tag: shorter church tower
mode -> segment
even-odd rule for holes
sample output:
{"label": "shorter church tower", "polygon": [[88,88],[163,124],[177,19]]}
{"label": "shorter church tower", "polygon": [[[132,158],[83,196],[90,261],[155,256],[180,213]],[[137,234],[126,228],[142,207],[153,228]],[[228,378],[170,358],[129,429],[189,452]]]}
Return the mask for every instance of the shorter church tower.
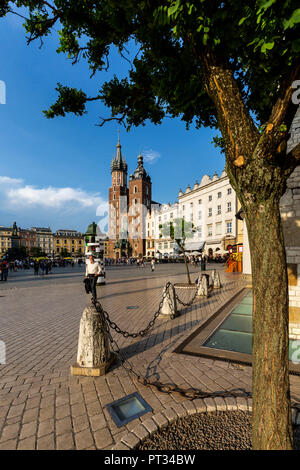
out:
{"label": "shorter church tower", "polygon": [[145,255],[146,249],[146,216],[151,207],[152,189],[151,179],[144,168],[142,155],[138,155],[138,166],[134,173],[130,175],[129,182],[129,204],[128,221],[130,230],[129,231],[129,241],[133,257],[141,257]]}

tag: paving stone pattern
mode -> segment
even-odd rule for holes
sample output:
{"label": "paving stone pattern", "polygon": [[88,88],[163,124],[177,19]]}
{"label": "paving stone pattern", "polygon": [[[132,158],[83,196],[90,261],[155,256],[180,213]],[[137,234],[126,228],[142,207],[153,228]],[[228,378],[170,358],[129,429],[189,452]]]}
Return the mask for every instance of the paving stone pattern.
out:
{"label": "paving stone pattern", "polygon": [[[83,271],[62,269],[46,277],[34,278],[31,272],[13,274],[7,283],[0,283],[0,339],[6,344],[6,364],[0,366],[0,449],[123,449],[134,448],[139,442],[159,428],[165,426],[179,417],[203,411],[218,410],[251,409],[248,399],[210,399],[189,401],[178,393],[167,394],[137,383],[132,375],[117,362],[112,367],[107,375],[98,378],[70,376],[70,367],[76,360],[79,325],[82,312],[88,301],[82,285]],[[241,387],[251,393],[251,368],[212,359],[180,355],[171,352],[188,335],[240,290],[243,285],[238,275],[225,275],[223,267],[218,266],[224,288],[214,291],[211,298],[195,302],[191,307],[179,306],[180,316],[173,320],[159,318],[146,338],[126,339],[113,332],[123,355],[129,359],[138,373],[149,378],[175,384],[184,388],[192,387],[208,392],[224,391]],[[100,289],[101,303],[120,328],[135,332],[144,328],[152,318],[161,299],[163,288],[166,282],[185,282],[184,265],[158,265],[153,274],[149,268],[125,267],[107,268],[107,285]],[[120,428],[112,420],[105,405],[137,390],[154,410]],[[300,391],[300,377],[291,376],[292,399],[295,404],[299,403]],[[178,294],[186,303],[192,294],[178,290]],[[192,280],[198,276],[199,270],[192,268]],[[300,421],[300,417],[295,410],[294,419]],[[133,306],[138,308],[126,309]]]}

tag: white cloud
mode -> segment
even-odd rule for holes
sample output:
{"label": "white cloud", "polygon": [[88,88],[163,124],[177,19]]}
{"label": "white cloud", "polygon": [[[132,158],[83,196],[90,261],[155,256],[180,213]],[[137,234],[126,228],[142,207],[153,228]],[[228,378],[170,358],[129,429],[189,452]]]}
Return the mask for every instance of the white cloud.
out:
{"label": "white cloud", "polygon": [[26,184],[25,186],[8,190],[7,197],[10,203],[16,205],[20,205],[31,206],[35,205],[51,208],[60,208],[69,203],[78,203],[82,208],[96,207],[104,202],[100,195],[86,192],[80,189],[76,189],[68,187],[62,188],[49,187],[45,188],[37,188]]}
{"label": "white cloud", "polygon": [[[0,176],[0,185],[5,185],[13,186],[18,185],[23,183],[23,181],[22,179],[12,178],[5,176]],[[1,186],[0,187],[0,192],[1,190]]]}
{"label": "white cloud", "polygon": [[89,192],[80,188],[64,187],[60,188],[51,186],[45,187],[38,187],[26,184],[22,179],[0,176],[0,226],[2,217],[7,218],[9,213],[9,218],[13,217],[16,219],[26,220],[26,224],[30,225],[33,221],[37,224],[41,221],[44,223],[56,225],[56,222],[65,220],[70,225],[82,225],[86,219],[104,214],[108,209],[108,202],[98,193]]}
{"label": "white cloud", "polygon": [[153,163],[161,157],[161,154],[158,152],[152,149],[147,149],[143,151],[142,154],[144,158],[144,161],[151,164]]}

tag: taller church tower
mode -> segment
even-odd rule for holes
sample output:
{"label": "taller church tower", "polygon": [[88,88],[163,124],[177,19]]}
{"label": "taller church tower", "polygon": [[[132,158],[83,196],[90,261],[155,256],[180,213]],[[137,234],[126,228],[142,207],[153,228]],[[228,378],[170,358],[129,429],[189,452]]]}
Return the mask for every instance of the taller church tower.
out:
{"label": "taller church tower", "polygon": [[117,153],[116,157],[112,159],[111,165],[112,185],[109,189],[109,233],[108,254],[110,258],[116,258],[124,256],[128,256],[127,250],[128,246],[126,242],[127,236],[127,223],[128,201],[127,172],[127,164],[125,158],[122,157],[119,135],[118,134]]}

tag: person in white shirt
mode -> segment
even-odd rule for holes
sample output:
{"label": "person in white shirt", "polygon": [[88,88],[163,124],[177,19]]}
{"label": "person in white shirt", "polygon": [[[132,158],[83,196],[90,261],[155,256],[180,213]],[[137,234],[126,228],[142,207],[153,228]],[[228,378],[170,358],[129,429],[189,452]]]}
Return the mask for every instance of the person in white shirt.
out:
{"label": "person in white shirt", "polygon": [[97,300],[97,294],[96,289],[97,281],[98,277],[101,272],[101,268],[99,264],[99,263],[94,261],[94,256],[90,254],[89,259],[86,263],[86,275],[85,277],[90,279],[90,284],[92,292],[93,300]]}

